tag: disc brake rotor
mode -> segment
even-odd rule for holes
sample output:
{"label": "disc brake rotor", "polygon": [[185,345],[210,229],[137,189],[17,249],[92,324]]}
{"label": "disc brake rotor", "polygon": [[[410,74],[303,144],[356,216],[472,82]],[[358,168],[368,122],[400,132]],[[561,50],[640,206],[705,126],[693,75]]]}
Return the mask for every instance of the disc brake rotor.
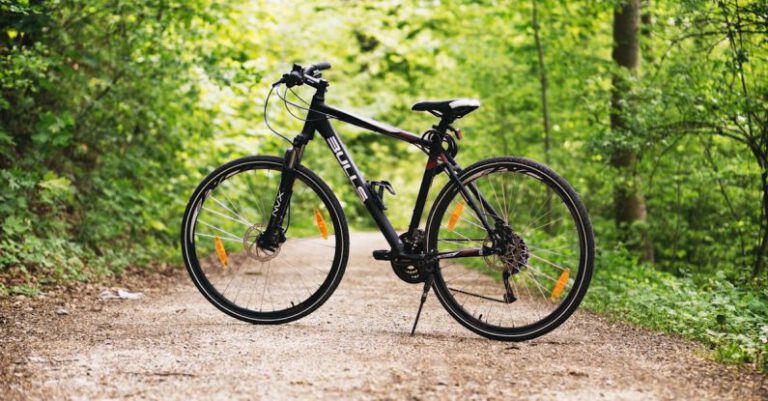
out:
{"label": "disc brake rotor", "polygon": [[254,224],[246,230],[246,232],[243,238],[243,245],[246,252],[249,257],[260,262],[266,262],[271,260],[277,256],[280,252],[281,246],[279,246],[273,251],[262,248],[257,244],[257,240],[264,231],[265,225],[261,224]]}

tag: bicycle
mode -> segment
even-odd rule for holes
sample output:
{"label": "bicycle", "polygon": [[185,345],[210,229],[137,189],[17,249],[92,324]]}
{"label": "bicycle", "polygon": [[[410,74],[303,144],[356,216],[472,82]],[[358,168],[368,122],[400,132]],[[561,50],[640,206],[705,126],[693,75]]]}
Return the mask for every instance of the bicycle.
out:
{"label": "bicycle", "polygon": [[[587,211],[572,187],[548,167],[525,158],[505,156],[481,160],[463,169],[455,160],[462,133],[451,124],[480,107],[478,100],[464,99],[416,103],[411,109],[430,112],[440,120],[420,136],[384,123],[335,108],[324,103],[328,84],[320,72],[331,67],[326,61],[306,68],[296,65],[271,87],[266,103],[274,90],[284,85],[283,99],[288,107],[287,90],[305,84],[315,89],[301,132],[291,140],[272,130],[293,144],[282,157],[250,156],[232,161],[215,169],[198,185],[187,205],[181,228],[182,253],[191,279],[207,300],[229,316],[255,324],[281,324],[300,319],[320,307],[336,289],[345,271],[349,250],[349,234],[345,214],[336,196],[320,177],[300,163],[305,149],[317,132],[324,139],[369,214],[386,239],[390,249],[373,251],[374,259],[388,261],[399,279],[424,286],[412,330],[414,334],[427,294],[432,288],[445,309],[462,325],[480,335],[494,340],[521,341],[543,335],[563,323],[576,309],[585,295],[593,272],[594,239]],[[398,235],[384,212],[384,191],[396,195],[388,181],[366,181],[329,120],[334,119],[413,144],[428,156],[408,231]],[[437,174],[447,174],[448,182],[439,192],[421,229],[421,220],[432,183]]]}

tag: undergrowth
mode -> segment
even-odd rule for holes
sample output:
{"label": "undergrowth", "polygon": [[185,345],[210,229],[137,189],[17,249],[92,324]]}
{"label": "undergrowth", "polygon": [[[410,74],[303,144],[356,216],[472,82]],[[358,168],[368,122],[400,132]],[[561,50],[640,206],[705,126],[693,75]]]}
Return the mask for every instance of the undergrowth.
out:
{"label": "undergrowth", "polygon": [[720,272],[704,279],[695,280],[689,277],[681,277],[641,264],[624,250],[599,250],[595,274],[583,306],[593,311],[646,328],[677,334],[689,339],[700,341],[709,346],[715,359],[721,362],[754,364],[761,371],[768,373],[768,289],[755,286],[737,287]]}

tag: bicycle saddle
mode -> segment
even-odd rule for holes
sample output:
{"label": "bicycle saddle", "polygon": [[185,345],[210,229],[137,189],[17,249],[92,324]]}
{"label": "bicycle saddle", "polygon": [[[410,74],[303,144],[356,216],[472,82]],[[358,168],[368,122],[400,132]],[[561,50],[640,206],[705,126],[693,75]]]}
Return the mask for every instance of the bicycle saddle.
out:
{"label": "bicycle saddle", "polygon": [[477,99],[459,98],[458,99],[454,99],[439,101],[425,101],[416,103],[412,107],[412,111],[427,111],[439,117],[447,117],[452,120],[461,118],[480,107],[480,103]]}

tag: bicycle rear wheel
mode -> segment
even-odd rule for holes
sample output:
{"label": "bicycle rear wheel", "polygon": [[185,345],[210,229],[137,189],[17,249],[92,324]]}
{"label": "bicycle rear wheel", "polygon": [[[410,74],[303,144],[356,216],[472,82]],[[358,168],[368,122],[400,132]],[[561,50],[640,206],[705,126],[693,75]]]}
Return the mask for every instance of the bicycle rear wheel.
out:
{"label": "bicycle rear wheel", "polygon": [[343,275],[348,258],[349,238],[346,220],[339,202],[325,183],[316,175],[304,167],[297,168],[297,175],[284,224],[286,240],[274,251],[263,249],[256,244],[256,240],[268,223],[278,189],[283,167],[283,158],[264,156],[254,156],[235,160],[216,169],[201,182],[189,201],[182,223],[181,242],[185,263],[192,280],[208,301],[227,314],[243,321],[261,324],[277,324],[292,321],[307,315],[324,303],[336,288]]}
{"label": "bicycle rear wheel", "polygon": [[[587,290],[593,272],[594,244],[592,229],[586,210],[575,191],[566,181],[544,165],[523,158],[503,157],[484,160],[464,169],[459,177],[465,186],[474,185],[499,215],[500,220],[493,219],[491,210],[483,210],[490,225],[504,235],[505,252],[501,254],[442,260],[435,272],[434,289],[441,303],[456,320],[474,332],[491,339],[510,341],[521,341],[545,334],[564,322],[577,308]],[[473,248],[490,247],[492,242],[475,213],[468,205],[455,184],[451,182],[438,195],[427,222],[426,245],[428,250],[442,252]]]}

